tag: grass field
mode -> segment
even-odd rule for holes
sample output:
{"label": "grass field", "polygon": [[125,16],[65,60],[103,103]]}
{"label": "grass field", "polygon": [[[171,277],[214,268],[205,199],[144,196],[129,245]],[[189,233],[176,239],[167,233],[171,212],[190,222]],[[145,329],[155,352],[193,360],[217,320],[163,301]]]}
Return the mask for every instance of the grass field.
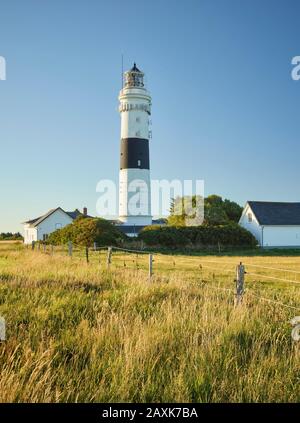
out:
{"label": "grass field", "polygon": [[[0,243],[0,313],[7,321],[7,341],[0,343],[0,402],[7,402],[169,402],[298,402],[300,398],[300,347],[292,341],[289,320],[300,312],[300,258],[296,256],[272,257],[204,256],[180,256],[154,255],[154,275],[150,284],[147,272],[148,255],[113,253],[111,270],[106,269],[106,253],[90,252],[90,264],[85,263],[84,251],[76,251],[72,258],[67,257],[65,250],[53,254],[23,248],[20,244]],[[242,306],[233,307],[235,268],[240,260],[246,265],[246,291]],[[265,301],[269,299],[288,305],[296,309]],[[273,269],[292,269],[293,273]],[[268,269],[254,266],[273,267]]]}

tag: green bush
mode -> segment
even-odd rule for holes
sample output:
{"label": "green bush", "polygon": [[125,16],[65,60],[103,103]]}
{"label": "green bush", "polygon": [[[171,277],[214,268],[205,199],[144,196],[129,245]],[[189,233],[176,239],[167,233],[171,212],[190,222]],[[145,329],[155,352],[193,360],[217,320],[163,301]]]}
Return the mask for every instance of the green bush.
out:
{"label": "green bush", "polygon": [[184,247],[213,247],[217,246],[236,247],[254,247],[257,245],[257,241],[251,233],[238,225],[234,223],[217,226],[192,226],[188,227],[158,226],[149,226],[144,228],[139,235],[139,237],[147,246],[175,248]]}
{"label": "green bush", "polygon": [[127,237],[120,230],[107,220],[99,218],[89,218],[79,217],[72,223],[50,234],[47,243],[55,245],[61,245],[71,241],[75,244],[86,246],[92,246],[95,242],[99,245],[120,245]]}

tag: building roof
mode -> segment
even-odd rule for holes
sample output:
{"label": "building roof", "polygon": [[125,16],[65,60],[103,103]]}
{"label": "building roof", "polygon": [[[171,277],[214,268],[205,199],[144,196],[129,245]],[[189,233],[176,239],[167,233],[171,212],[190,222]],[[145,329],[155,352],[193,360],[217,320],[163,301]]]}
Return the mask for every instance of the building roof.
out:
{"label": "building roof", "polygon": [[129,70],[132,72],[138,72],[142,73],[137,67],[135,62],[134,61],[134,66]]}
{"label": "building roof", "polygon": [[300,203],[282,202],[274,202],[252,201],[248,201],[248,203],[256,217],[260,225],[300,225]]}
{"label": "building roof", "polygon": [[155,225],[166,225],[168,221],[166,218],[159,218],[157,219],[152,219],[152,224]]}
{"label": "building roof", "polygon": [[[52,209],[45,214],[41,216],[31,220],[22,223],[27,224],[28,224],[32,227],[36,227],[37,226],[51,215],[58,210],[60,210],[64,213],[68,215],[72,220],[75,220],[79,215],[83,216],[83,214],[77,209],[73,211],[69,212],[64,211],[61,207],[56,207],[58,208]],[[91,218],[91,216],[88,216],[88,215],[84,217],[88,217]]]}
{"label": "building roof", "polygon": [[119,225],[117,226],[120,231],[126,234],[137,234],[146,226],[144,225],[130,225],[122,224],[124,225]]}
{"label": "building roof", "polygon": [[[83,214],[77,209],[75,211],[69,212],[65,212],[74,220],[79,216]],[[90,217],[89,215],[88,217]]]}

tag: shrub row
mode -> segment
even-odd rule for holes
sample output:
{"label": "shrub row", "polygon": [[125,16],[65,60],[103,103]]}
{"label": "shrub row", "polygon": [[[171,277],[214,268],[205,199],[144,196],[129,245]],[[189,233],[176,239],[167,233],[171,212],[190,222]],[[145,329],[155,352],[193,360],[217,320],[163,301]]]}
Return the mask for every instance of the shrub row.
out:
{"label": "shrub row", "polygon": [[235,247],[248,247],[253,248],[257,245],[257,241],[253,235],[248,231],[236,224],[227,224],[229,225],[215,226],[197,226],[183,227],[161,226],[150,226],[146,227],[140,232],[139,237],[145,244],[149,246],[174,248],[183,247],[191,247],[195,246],[202,247],[226,246]]}

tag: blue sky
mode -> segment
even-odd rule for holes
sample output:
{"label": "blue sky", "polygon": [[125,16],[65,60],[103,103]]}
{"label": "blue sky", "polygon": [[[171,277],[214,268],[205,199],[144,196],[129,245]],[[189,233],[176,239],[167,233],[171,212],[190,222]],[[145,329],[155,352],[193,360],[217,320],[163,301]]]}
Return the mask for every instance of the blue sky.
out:
{"label": "blue sky", "polygon": [[7,81],[0,81],[0,135],[1,155],[0,178],[0,231],[20,230],[22,221],[39,215],[56,206],[70,210],[87,206],[91,214],[95,213],[97,197],[96,184],[102,178],[118,181],[120,124],[117,98],[121,83],[121,53],[125,68],[130,68],[134,60],[145,73],[153,99],[151,154],[151,176],[155,179],[205,179],[205,194],[217,193],[242,204],[247,200],[299,201],[300,159],[299,132],[300,83],[291,79],[291,58],[300,54],[299,31],[300,2],[292,1],[187,0],[183,1],[159,0],[133,2],[92,0],[0,0],[0,55],[7,60]]}

